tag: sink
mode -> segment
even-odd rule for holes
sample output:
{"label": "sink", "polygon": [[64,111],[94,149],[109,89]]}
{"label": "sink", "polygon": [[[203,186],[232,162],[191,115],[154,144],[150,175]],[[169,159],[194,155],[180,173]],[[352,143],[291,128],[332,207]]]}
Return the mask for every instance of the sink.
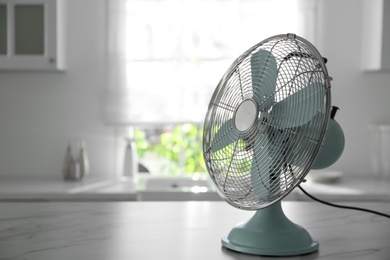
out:
{"label": "sink", "polygon": [[140,179],[139,184],[140,188],[146,190],[179,190],[184,191],[193,190],[206,191],[213,188],[212,187],[207,179],[193,179],[189,177],[149,177],[151,178]]}
{"label": "sink", "polygon": [[138,199],[144,201],[189,201],[193,200],[200,201],[204,200],[211,201],[220,201],[221,199],[213,185],[207,178],[176,177],[149,177],[139,177],[138,184]]}

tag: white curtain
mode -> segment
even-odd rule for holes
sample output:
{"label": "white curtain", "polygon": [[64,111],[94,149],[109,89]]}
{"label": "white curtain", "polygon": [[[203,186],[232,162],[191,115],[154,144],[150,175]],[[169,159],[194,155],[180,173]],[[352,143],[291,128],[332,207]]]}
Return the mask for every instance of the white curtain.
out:
{"label": "white curtain", "polygon": [[111,1],[107,0],[107,76],[107,87],[104,93],[104,116],[106,121],[110,124],[128,124],[131,120],[130,108],[131,108],[130,92],[131,88],[128,84],[127,71],[127,62],[126,58],[127,46],[128,45],[125,31],[127,30],[126,25],[127,10],[126,9],[126,0],[115,0]]}
{"label": "white curtain", "polygon": [[207,109],[208,103],[215,88],[223,74],[238,55],[256,43],[272,35],[292,32],[305,37],[312,41],[315,36],[313,29],[315,5],[312,1],[300,0],[165,0],[107,0],[108,42],[108,81],[104,107],[106,122],[114,124],[134,124],[198,122],[202,121]]}

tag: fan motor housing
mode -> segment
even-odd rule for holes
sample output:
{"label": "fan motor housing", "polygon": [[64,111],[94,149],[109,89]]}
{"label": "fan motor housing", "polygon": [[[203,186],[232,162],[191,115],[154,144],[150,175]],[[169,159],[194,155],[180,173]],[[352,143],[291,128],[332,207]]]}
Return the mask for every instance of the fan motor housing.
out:
{"label": "fan motor housing", "polygon": [[323,169],[328,167],[335,163],[341,156],[343,152],[345,144],[345,139],[344,134],[340,125],[334,119],[330,119],[328,129],[325,135],[324,142],[318,154],[316,159],[310,168],[315,169]]}

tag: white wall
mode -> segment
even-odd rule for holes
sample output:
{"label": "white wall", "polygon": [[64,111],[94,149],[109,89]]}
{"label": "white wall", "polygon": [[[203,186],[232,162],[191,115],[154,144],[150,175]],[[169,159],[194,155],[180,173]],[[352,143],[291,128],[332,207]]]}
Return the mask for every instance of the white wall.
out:
{"label": "white wall", "polygon": [[362,47],[362,28],[363,0],[319,0],[320,13],[318,18],[319,26],[317,37],[317,46],[322,55],[328,58],[328,66],[329,74],[333,77],[332,92],[332,103],[341,108],[336,118],[345,131],[346,143],[345,151],[341,158],[332,168],[341,170],[348,174],[361,175],[370,174],[368,131],[368,124],[390,123],[390,72],[362,72],[361,67],[361,53],[365,51]]}
{"label": "white wall", "polygon": [[65,72],[0,72],[0,175],[61,176],[62,164],[68,142],[77,139],[85,139],[91,166],[91,175],[114,175],[115,146],[114,129],[103,124],[101,108],[102,93],[106,82],[105,57],[105,0],[89,0],[75,1],[66,1],[66,49],[67,67]]}

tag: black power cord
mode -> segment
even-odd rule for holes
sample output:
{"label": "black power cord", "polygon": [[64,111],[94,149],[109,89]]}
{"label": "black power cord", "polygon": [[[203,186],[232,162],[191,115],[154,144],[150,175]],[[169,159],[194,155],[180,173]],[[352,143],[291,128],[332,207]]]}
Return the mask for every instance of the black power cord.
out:
{"label": "black power cord", "polygon": [[355,210],[366,212],[379,215],[383,217],[390,218],[390,215],[380,212],[364,208],[348,206],[335,204],[331,203],[327,201],[322,200],[310,194],[299,185],[298,184],[299,189],[307,196],[313,200],[329,206],[346,209]]}

